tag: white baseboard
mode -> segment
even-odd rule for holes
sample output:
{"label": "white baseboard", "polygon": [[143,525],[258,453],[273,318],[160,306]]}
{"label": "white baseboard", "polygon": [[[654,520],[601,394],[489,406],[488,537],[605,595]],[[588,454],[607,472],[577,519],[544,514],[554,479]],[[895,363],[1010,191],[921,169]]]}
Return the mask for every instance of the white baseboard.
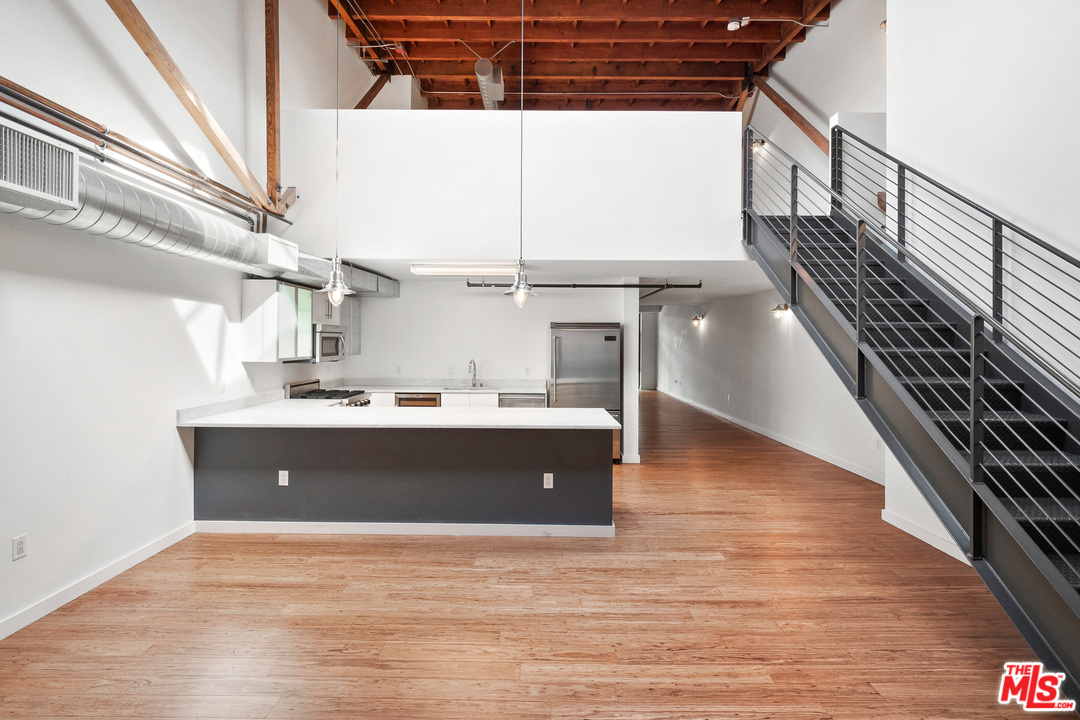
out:
{"label": "white baseboard", "polygon": [[801,442],[727,414],[683,396],[667,391],[661,391],[678,400],[707,413],[736,424],[818,458],[829,463],[881,485],[885,483],[884,473],[866,468],[837,457]]}
{"label": "white baseboard", "polygon": [[964,563],[970,565],[970,562],[952,539],[941,536],[890,511],[883,509],[880,514],[883,520],[912,536]]}
{"label": "white baseboard", "polygon": [[345,522],[260,521],[195,521],[195,532],[216,533],[309,534],[429,535],[483,536],[556,537],[615,537],[615,524],[603,526],[577,525],[501,524],[469,523],[403,523]]}
{"label": "white baseboard", "polygon": [[194,533],[194,524],[188,523],[182,527],[109,564],[105,567],[35,603],[29,607],[0,621],[0,639],[6,638],[89,591]]}

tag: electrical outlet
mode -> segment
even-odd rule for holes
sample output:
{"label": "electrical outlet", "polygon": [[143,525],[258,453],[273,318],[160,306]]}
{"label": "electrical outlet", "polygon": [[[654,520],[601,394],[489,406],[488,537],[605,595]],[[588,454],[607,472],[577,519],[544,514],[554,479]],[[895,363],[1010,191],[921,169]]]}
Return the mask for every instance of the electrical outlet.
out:
{"label": "electrical outlet", "polygon": [[730,402],[731,400],[731,394],[728,394],[727,397],[727,401]]}
{"label": "electrical outlet", "polygon": [[454,375],[454,368],[452,365],[448,370],[449,375],[452,376]]}
{"label": "electrical outlet", "polygon": [[544,473],[543,477],[544,489],[553,489],[553,479],[554,477],[553,473]]}
{"label": "electrical outlet", "polygon": [[220,393],[222,394],[226,394],[227,392],[227,386],[225,382],[220,383]]}
{"label": "electrical outlet", "polygon": [[531,367],[526,367],[525,370],[525,375],[526,377],[531,376]]}
{"label": "electrical outlet", "polygon": [[877,450],[881,450],[882,448],[882,442],[880,438],[875,439],[875,446]]}
{"label": "electrical outlet", "polygon": [[285,470],[278,471],[278,482],[279,486],[289,486],[289,471]]}
{"label": "electrical outlet", "polygon": [[401,375],[402,373],[402,366],[397,364],[396,369],[396,375]]}
{"label": "electrical outlet", "polygon": [[24,534],[19,536],[12,538],[12,562],[26,557],[27,553],[27,535]]}

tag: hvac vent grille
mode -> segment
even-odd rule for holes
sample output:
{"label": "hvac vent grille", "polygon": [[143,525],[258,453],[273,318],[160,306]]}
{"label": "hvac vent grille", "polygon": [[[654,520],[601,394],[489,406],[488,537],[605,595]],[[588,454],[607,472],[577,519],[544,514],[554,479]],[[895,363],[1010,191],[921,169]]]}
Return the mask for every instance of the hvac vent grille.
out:
{"label": "hvac vent grille", "polygon": [[34,132],[0,121],[0,201],[37,209],[73,209],[77,207],[78,191],[78,150]]}

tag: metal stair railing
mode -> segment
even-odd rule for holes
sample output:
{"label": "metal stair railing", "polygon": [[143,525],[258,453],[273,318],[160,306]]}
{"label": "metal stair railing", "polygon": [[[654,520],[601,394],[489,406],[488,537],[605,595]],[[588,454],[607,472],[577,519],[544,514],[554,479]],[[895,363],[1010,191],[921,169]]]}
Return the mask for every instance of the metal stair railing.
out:
{"label": "metal stair railing", "polygon": [[[1051,349],[1080,358],[1080,262],[844,131],[835,128],[831,185],[826,185],[752,127],[746,131],[744,204],[748,220],[768,228],[786,249],[792,270],[791,299],[797,303],[797,270],[809,277],[815,292],[859,348],[859,355],[874,355],[908,393],[909,406],[975,490],[988,487],[1014,525],[1019,522],[1044,555],[1028,554],[1073,610],[1080,614],[1080,454],[1080,440],[1045,394],[1016,379],[1016,367],[1002,349],[1010,349],[1047,376],[1022,375],[1080,408],[1079,376],[1072,364],[1047,356]],[[931,302],[909,293],[906,283],[913,278],[946,298],[946,303]],[[1028,298],[1025,288],[1068,314],[1068,323]],[[974,226],[980,217],[987,218],[991,236],[978,241]],[[1048,265],[1056,259],[1052,276],[1035,273],[1036,261]],[[970,537],[971,557],[980,558],[981,542]],[[861,396],[862,378],[856,377],[856,396]],[[942,237],[929,233],[929,228],[942,228]],[[875,156],[880,164],[876,170],[868,164]]]}

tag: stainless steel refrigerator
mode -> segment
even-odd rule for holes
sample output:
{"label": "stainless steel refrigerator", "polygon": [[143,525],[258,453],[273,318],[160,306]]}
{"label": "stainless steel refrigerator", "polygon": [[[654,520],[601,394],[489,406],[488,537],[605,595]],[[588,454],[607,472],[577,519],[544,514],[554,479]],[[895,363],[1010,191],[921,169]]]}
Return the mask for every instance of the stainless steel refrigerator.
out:
{"label": "stainless steel refrigerator", "polygon": [[[551,364],[547,391],[549,407],[575,408],[589,407],[604,408],[622,425],[622,331],[620,323],[551,323]],[[621,431],[616,431],[613,440],[613,460],[621,460]]]}

